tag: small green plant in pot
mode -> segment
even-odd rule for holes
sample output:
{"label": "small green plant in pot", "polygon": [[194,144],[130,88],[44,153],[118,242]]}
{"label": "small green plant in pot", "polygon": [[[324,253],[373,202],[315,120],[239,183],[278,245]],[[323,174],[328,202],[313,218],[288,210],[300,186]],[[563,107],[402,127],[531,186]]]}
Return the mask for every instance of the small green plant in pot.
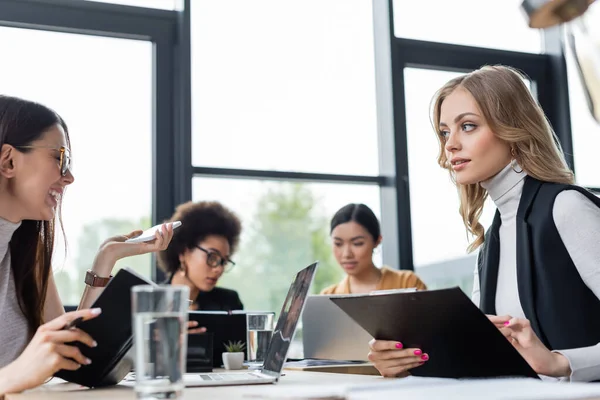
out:
{"label": "small green plant in pot", "polygon": [[241,341],[234,342],[228,341],[230,342],[224,344],[226,351],[222,354],[222,358],[223,362],[225,368],[229,370],[234,370],[241,369],[243,365],[244,357],[245,344]]}

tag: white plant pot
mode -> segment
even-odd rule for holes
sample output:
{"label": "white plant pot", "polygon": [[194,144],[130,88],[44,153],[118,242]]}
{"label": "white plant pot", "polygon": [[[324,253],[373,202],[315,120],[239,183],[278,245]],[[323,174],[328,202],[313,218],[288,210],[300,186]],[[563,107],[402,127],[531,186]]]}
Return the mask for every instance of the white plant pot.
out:
{"label": "white plant pot", "polygon": [[244,352],[222,352],[222,358],[224,366],[227,370],[237,370],[242,368],[244,359]]}

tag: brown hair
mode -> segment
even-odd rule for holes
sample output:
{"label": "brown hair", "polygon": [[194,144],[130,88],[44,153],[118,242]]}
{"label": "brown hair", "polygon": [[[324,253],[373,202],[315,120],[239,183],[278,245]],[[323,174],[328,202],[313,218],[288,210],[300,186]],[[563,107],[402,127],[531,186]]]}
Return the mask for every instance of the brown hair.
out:
{"label": "brown hair", "polygon": [[[11,258],[11,267],[14,278],[16,292],[20,308],[27,320],[30,336],[43,322],[43,316],[49,277],[52,270],[51,265],[54,242],[55,219],[47,221],[24,220],[14,233],[9,245]],[[19,146],[25,146],[42,137],[44,133],[54,125],[59,125],[64,129],[68,145],[70,146],[67,126],[60,116],[52,110],[40,104],[18,98],[6,96],[0,96],[0,149],[6,144],[18,148],[22,152],[28,152],[32,150]],[[58,206],[58,218],[62,228],[61,213],[61,204]]]}
{"label": "brown hair", "polygon": [[467,249],[474,252],[484,241],[484,228],[479,222],[488,192],[477,183],[465,185],[456,183],[454,175],[445,153],[445,140],[439,132],[440,116],[442,103],[451,93],[460,88],[469,92],[475,100],[488,125],[497,137],[510,145],[515,159],[527,174],[542,181],[572,184],[574,180],[573,172],[568,167],[558,140],[542,109],[531,94],[524,81],[527,77],[515,69],[507,66],[485,66],[468,74],[452,79],[437,92],[433,99],[432,118],[433,126],[439,140],[440,149],[438,157],[438,164],[449,171],[451,178],[458,188],[460,199],[460,213],[468,233],[475,237]]}

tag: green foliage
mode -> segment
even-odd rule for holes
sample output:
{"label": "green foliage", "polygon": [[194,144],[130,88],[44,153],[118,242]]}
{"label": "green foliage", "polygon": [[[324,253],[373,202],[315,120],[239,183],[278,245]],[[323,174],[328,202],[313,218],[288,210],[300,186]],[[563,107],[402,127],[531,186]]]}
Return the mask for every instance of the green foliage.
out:
{"label": "green foliage", "polygon": [[224,343],[225,348],[227,352],[234,353],[239,352],[243,352],[245,348],[245,344],[241,341],[237,341],[235,342],[229,341],[228,343]]}
{"label": "green foliage", "polygon": [[327,286],[338,282],[344,273],[334,260],[331,249],[328,229],[330,216],[325,215],[322,209],[321,202],[305,184],[293,183],[272,185],[258,200],[255,214],[250,221],[244,221],[244,231],[240,251],[234,256],[237,264],[232,271],[221,278],[220,286],[231,288],[238,291],[246,309],[279,312],[292,281],[297,272],[316,260],[320,261],[312,288],[313,293],[318,293]]}

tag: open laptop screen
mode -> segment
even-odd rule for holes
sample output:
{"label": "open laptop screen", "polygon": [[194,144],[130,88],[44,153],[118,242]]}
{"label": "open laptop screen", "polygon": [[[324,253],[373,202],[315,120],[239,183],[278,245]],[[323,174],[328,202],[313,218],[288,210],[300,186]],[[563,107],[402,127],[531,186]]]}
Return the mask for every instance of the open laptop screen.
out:
{"label": "open laptop screen", "polygon": [[299,272],[291,285],[284,303],[274,331],[272,337],[265,359],[262,371],[267,374],[279,376],[283,368],[284,363],[299,320],[311,285],[313,280],[316,268],[318,263],[314,263]]}

